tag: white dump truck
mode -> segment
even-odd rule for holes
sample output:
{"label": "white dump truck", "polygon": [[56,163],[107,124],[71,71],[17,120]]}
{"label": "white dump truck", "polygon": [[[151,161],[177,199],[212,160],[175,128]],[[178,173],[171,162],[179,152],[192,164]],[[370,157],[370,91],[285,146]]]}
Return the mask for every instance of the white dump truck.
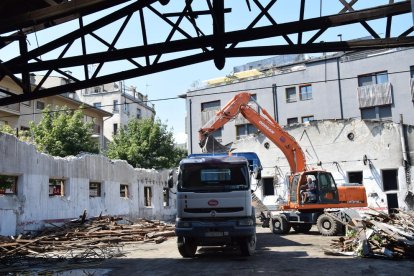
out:
{"label": "white dump truck", "polygon": [[255,172],[252,172],[253,165],[249,166],[248,158],[238,156],[210,156],[194,156],[182,160],[179,166],[177,184],[177,205],[176,230],[178,249],[183,257],[194,257],[198,246],[212,246],[239,245],[242,255],[249,256],[254,253],[256,245],[256,223],[255,212],[252,206],[251,177],[260,178],[260,168],[256,167]]}

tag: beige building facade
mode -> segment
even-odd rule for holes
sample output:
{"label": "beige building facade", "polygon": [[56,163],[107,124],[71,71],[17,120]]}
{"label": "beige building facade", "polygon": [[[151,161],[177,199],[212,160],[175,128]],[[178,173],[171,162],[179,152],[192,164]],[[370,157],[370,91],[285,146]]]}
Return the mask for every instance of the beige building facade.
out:
{"label": "beige building facade", "polygon": [[[78,109],[83,105],[84,118],[86,122],[93,122],[93,137],[98,140],[100,147],[102,148],[104,144],[104,119],[110,117],[112,114],[108,112],[81,102],[74,97],[74,93],[65,93],[65,94],[38,99],[4,106],[0,106],[0,125],[6,124],[13,128],[18,136],[20,131],[29,130],[30,122],[39,123],[42,118],[42,110],[48,106],[50,106],[51,111],[65,106],[70,109]],[[14,93],[22,93],[20,88],[13,80],[6,76],[0,82],[0,89]],[[5,93],[0,91],[0,97],[6,97]]]}

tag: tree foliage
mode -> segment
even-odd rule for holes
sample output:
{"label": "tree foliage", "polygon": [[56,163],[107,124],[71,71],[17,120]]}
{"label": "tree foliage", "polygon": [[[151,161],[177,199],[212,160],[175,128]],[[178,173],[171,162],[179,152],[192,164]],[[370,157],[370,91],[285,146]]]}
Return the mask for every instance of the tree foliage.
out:
{"label": "tree foliage", "polygon": [[187,152],[186,150],[174,147],[174,142],[173,133],[167,129],[166,125],[162,124],[160,120],[146,119],[135,119],[129,121],[128,125],[123,128],[121,128],[118,134],[114,136],[113,141],[108,145],[107,156],[112,159],[123,159],[133,166],[143,168],[152,168],[157,169],[168,168],[172,168],[178,165],[179,161],[186,156]]}
{"label": "tree foliage", "polygon": [[4,124],[5,125],[0,125],[0,132],[1,132],[9,134],[15,135],[15,131],[8,125]]}
{"label": "tree foliage", "polygon": [[81,109],[74,111],[68,110],[67,106],[55,111],[50,111],[49,106],[43,110],[43,118],[37,125],[31,121],[30,127],[32,132],[34,142],[38,150],[45,152],[54,156],[63,156],[76,155],[82,152],[99,153],[98,144],[92,137],[93,130],[92,129],[93,122],[85,123],[84,120],[84,116]]}

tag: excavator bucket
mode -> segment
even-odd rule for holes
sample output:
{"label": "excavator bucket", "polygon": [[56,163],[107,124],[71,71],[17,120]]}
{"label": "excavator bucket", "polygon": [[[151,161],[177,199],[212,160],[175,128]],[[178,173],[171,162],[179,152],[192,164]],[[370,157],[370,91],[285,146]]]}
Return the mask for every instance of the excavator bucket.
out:
{"label": "excavator bucket", "polygon": [[230,149],[231,148],[227,145],[223,145],[219,142],[211,135],[210,135],[205,139],[204,144],[202,147],[202,152],[205,153],[228,153]]}

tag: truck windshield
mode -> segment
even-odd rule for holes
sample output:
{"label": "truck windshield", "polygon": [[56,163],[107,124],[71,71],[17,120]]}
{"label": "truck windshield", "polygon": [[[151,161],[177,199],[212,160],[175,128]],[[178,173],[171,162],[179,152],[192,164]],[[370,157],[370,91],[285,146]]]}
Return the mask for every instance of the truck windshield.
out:
{"label": "truck windshield", "polygon": [[247,167],[239,164],[229,164],[224,167],[220,166],[220,167],[211,165],[206,167],[206,164],[187,164],[181,168],[178,177],[178,189],[181,191],[213,192],[241,190],[245,190],[249,188],[248,173]]}

